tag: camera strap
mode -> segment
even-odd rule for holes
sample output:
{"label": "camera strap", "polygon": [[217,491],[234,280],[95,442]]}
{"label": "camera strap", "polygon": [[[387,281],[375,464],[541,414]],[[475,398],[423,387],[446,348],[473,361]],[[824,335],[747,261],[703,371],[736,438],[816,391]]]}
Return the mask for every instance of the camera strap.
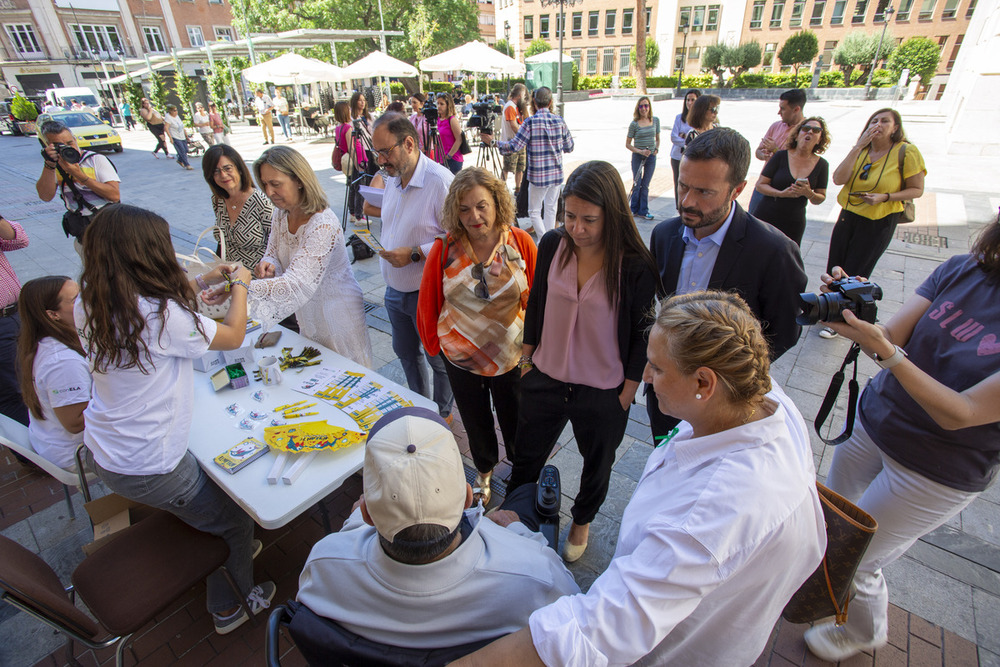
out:
{"label": "camera strap", "polygon": [[75,213],[80,213],[85,207],[92,214],[98,209],[87,202],[76,186],[71,176],[66,172],[57,163],[57,168],[62,177],[62,187],[64,188],[68,186],[72,193],[77,204],[77,208]]}
{"label": "camera strap", "polygon": [[[854,342],[848,352],[838,372],[834,374],[826,394],[814,422],[814,428],[816,433],[825,444],[832,446],[840,445],[851,437],[856,417],[857,402],[859,393],[859,385],[857,379],[857,363],[861,346]],[[849,383],[848,409],[843,432],[835,438],[831,439],[824,438],[821,432],[821,428],[832,411],[839,395],[845,378],[845,368],[853,362],[853,375]]]}

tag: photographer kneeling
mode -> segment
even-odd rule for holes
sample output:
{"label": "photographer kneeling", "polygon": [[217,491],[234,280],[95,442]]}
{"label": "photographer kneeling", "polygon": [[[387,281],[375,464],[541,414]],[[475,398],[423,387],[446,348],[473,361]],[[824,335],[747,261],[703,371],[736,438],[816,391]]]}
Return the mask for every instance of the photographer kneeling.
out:
{"label": "photographer kneeling", "polygon": [[[886,644],[888,629],[888,593],[881,569],[901,556],[916,540],[954,517],[994,481],[1000,466],[1000,344],[1000,309],[1000,219],[985,229],[969,254],[958,255],[941,264],[884,326],[868,323],[845,308],[842,322],[827,324],[838,333],[853,340],[884,369],[868,385],[858,403],[859,419],[849,440],[836,448],[826,485],[875,517],[879,527],[855,575],[856,593],[847,623],[839,628],[832,622],[816,625],[804,634],[811,652],[832,663]],[[821,278],[827,284],[847,276],[839,266]]]}
{"label": "photographer kneeling", "polygon": [[67,236],[73,236],[75,249],[82,259],[82,236],[94,213],[108,204],[119,202],[119,177],[115,168],[107,157],[90,151],[81,151],[73,134],[64,123],[57,121],[46,121],[39,130],[39,136],[43,137],[46,145],[42,152],[44,163],[43,170],[36,183],[36,190],[40,199],[47,202],[52,200],[58,190],[67,210],[63,218],[63,228]]}

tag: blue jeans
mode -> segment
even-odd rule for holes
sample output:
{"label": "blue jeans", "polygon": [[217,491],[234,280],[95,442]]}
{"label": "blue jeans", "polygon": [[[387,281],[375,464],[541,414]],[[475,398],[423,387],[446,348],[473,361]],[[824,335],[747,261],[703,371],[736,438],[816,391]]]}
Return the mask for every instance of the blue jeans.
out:
{"label": "blue jeans", "polygon": [[[391,329],[393,351],[400,359],[409,389],[428,397],[428,386],[420,361],[421,344],[416,323],[418,292],[401,292],[387,286],[384,301],[388,313]],[[442,355],[432,356],[424,352],[433,374],[433,391],[432,400],[437,404],[440,416],[448,416],[451,412],[454,398]]]}
{"label": "blue jeans", "polygon": [[187,156],[187,144],[186,140],[180,140],[172,137],[172,139],[177,155],[177,162],[185,167],[190,166]]}
{"label": "blue jeans", "polygon": [[15,313],[7,317],[0,319],[0,413],[27,426],[29,421],[28,409],[23,401],[16,369],[17,343],[21,327],[19,314]]}
{"label": "blue jeans", "polygon": [[763,199],[764,195],[755,189],[754,188],[747,210],[751,215],[756,215],[756,210],[760,203]]}
{"label": "blue jeans", "polygon": [[[645,216],[649,213],[648,204],[649,185],[656,165],[656,154],[652,154],[645,158],[637,153],[632,153],[632,173],[635,184],[633,188],[630,203],[630,208],[633,214]],[[645,164],[642,175],[641,182],[635,182],[641,163],[645,159]]]}
{"label": "blue jeans", "polygon": [[446,157],[447,164],[445,165],[453,174],[457,174],[463,167],[465,161],[460,161],[450,157]]}
{"label": "blue jeans", "polygon": [[278,117],[281,127],[283,135],[287,138],[291,138],[290,129],[290,116],[286,114],[287,115],[280,115],[279,113]]}
{"label": "blue jeans", "polygon": [[[135,501],[170,512],[192,527],[224,539],[230,548],[230,555],[225,565],[245,597],[253,587],[252,545],[254,530],[253,520],[219,487],[203,472],[192,454],[187,452],[172,472],[158,475],[125,475],[105,470],[96,464],[89,449],[86,462],[113,492]],[[208,612],[217,614],[235,608],[238,603],[221,572],[215,571],[206,579]]]}

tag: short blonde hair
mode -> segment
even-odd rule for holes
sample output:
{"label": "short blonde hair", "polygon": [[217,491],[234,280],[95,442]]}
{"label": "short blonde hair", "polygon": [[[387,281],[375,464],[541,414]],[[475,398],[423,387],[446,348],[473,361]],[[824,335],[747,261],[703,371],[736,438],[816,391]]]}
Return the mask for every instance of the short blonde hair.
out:
{"label": "short blonde hair", "polygon": [[302,197],[300,206],[304,214],[312,215],[328,208],[328,200],[314,172],[304,157],[297,151],[291,147],[278,145],[268,149],[253,163],[253,172],[259,188],[264,191],[260,170],[262,166],[266,164],[297,181],[302,187]]}
{"label": "short blonde hair", "polygon": [[441,227],[452,236],[457,238],[464,237],[467,233],[459,218],[459,208],[463,197],[474,187],[482,186],[492,195],[496,213],[496,223],[505,229],[511,226],[515,218],[515,205],[506,184],[489,171],[481,167],[461,169],[454,177],[443,205]]}
{"label": "short blonde hair", "polygon": [[771,389],[769,370],[769,349],[758,321],[744,300],[734,293],[709,290],[675,296],[657,303],[654,327],[660,327],[666,334],[668,354],[683,374],[690,375],[702,366],[714,371],[730,400],[735,403],[758,404]]}

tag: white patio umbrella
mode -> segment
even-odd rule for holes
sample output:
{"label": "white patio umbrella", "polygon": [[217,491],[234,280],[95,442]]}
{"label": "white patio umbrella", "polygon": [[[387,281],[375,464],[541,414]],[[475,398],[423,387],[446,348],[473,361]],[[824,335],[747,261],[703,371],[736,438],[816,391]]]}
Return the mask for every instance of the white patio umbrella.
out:
{"label": "white patio umbrella", "polygon": [[405,62],[392,57],[380,51],[374,51],[344,68],[343,72],[349,79],[356,79],[380,77],[414,77],[419,75],[417,68]]}
{"label": "white patio umbrella", "polygon": [[[523,75],[525,71],[525,65],[514,59],[479,41],[473,41],[423,60],[419,64],[421,71],[464,71],[490,73],[501,75]],[[474,94],[478,99],[478,79],[474,79]]]}
{"label": "white patio umbrella", "polygon": [[[555,63],[559,61],[559,49],[552,49],[550,50],[525,59],[525,63],[531,63],[535,64],[540,63]],[[568,63],[574,62],[572,57],[567,53],[564,52],[561,62]]]}
{"label": "white patio umbrella", "polygon": [[[249,81],[255,83],[270,82],[279,85],[291,85],[296,87],[302,84],[310,84],[320,82],[330,82],[347,81],[350,77],[344,76],[342,68],[314,59],[304,57],[294,53],[286,53],[276,58],[242,70],[242,75]],[[300,104],[299,113],[300,132],[305,123]],[[301,91],[296,90],[296,96]]]}

